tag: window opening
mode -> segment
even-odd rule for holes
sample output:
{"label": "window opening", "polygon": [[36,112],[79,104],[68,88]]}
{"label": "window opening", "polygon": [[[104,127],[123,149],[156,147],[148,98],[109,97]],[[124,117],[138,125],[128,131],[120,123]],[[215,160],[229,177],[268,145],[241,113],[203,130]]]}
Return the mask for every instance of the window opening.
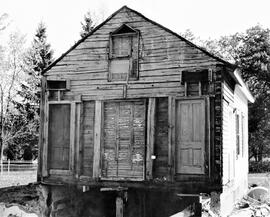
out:
{"label": "window opening", "polygon": [[65,91],[70,90],[70,80],[47,80],[47,88],[49,95],[49,100],[53,100],[60,101],[63,97]]}
{"label": "window opening", "polygon": [[209,94],[209,85],[212,81],[212,70],[210,69],[204,69],[204,70],[184,71],[181,72],[181,78],[180,78],[182,86],[183,85],[185,85],[185,96],[198,96],[205,95]]}
{"label": "window opening", "polygon": [[122,26],[110,35],[110,41],[109,64],[109,74],[108,81],[117,81],[134,80],[138,79],[138,52],[139,42],[138,31],[137,31],[125,24],[122,25]]}

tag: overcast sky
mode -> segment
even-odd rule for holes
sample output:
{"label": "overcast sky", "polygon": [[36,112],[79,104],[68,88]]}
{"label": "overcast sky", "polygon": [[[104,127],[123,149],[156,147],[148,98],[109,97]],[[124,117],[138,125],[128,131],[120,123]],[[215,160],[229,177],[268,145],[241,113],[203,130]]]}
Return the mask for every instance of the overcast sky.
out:
{"label": "overcast sky", "polygon": [[80,23],[83,19],[84,14],[89,10],[96,14],[99,19],[105,19],[114,12],[124,5],[136,10],[153,20],[178,33],[183,32],[188,28],[197,36],[203,39],[213,38],[217,38],[222,35],[227,35],[244,30],[259,23],[264,27],[270,28],[270,0],[0,0],[0,14],[9,13],[9,19],[12,20],[9,30],[16,29],[27,35],[28,40],[32,39],[39,22],[42,21],[47,25],[47,30],[48,40],[55,51],[55,58],[63,53],[78,40],[80,39],[79,33],[81,29]]}

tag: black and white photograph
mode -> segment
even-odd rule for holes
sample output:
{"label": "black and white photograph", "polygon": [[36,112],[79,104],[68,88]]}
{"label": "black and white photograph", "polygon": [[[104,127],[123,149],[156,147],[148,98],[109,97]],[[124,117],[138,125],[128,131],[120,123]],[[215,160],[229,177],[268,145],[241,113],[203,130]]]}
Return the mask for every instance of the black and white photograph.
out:
{"label": "black and white photograph", "polygon": [[111,0],[0,0],[0,217],[270,217],[270,1],[264,0]]}

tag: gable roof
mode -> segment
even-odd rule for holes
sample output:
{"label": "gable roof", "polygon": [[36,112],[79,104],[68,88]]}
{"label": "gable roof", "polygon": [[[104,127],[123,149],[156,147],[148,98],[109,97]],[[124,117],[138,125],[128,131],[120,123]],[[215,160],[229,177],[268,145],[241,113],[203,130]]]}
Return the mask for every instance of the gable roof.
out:
{"label": "gable roof", "polygon": [[[110,20],[117,14],[122,10],[126,9],[134,13],[143,18],[147,21],[157,26],[174,35],[180,39],[184,41],[191,46],[195,48],[200,50],[207,55],[213,58],[229,67],[233,69],[237,68],[236,67],[235,65],[228,62],[219,57],[216,56],[212,54],[203,48],[200,47],[189,41],[178,34],[169,29],[154,21],[146,17],[142,14],[126,6],[124,6],[115,12],[104,21],[96,27],[88,34],[81,39],[76,42],[71,48],[64,53],[52,63],[45,69],[42,71],[42,75],[45,73],[54,66],[61,60],[70,52],[74,49],[81,43],[87,39],[87,38],[93,34],[99,29],[106,23]],[[233,79],[237,80],[233,74]],[[231,76],[233,73],[231,74],[230,72]]]}

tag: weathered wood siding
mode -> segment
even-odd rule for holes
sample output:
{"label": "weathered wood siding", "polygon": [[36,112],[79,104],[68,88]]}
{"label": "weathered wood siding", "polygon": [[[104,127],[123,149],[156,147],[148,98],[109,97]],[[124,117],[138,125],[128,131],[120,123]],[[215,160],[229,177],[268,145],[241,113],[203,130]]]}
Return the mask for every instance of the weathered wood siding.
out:
{"label": "weathered wood siding", "polygon": [[[71,91],[68,92],[66,98],[70,95],[82,94],[84,100],[92,99],[111,98],[123,98],[123,89],[127,88],[127,98],[135,98],[155,96],[166,96],[170,94],[180,95],[184,95],[184,86],[179,84],[180,75],[180,71],[185,69],[200,68],[207,68],[215,65],[217,61],[196,48],[160,27],[155,25],[134,13],[125,9],[123,9],[88,38],[77,46],[75,49],[68,53],[65,57],[45,74],[49,77],[60,77],[71,80]],[[139,79],[136,81],[122,82],[107,82],[108,69],[109,33],[120,27],[124,22],[131,26],[131,27],[140,31],[139,54]]]}
{"label": "weathered wood siding", "polygon": [[154,161],[153,170],[154,178],[165,179],[167,178],[169,172],[168,167],[168,114],[168,98],[157,98],[156,105],[156,112],[155,119],[156,117],[155,128],[155,134],[154,153],[156,157]]}
{"label": "weathered wood siding", "polygon": [[[105,175],[102,149],[107,148],[112,144],[106,143],[106,135],[116,128],[107,121],[107,116],[114,115],[106,113],[108,109],[107,103],[114,100],[131,101],[144,99],[146,103],[143,111],[145,115],[144,132],[146,136],[135,135],[136,131],[135,121],[132,129],[129,133],[134,132],[135,143],[136,136],[143,140],[147,156],[143,156],[146,164],[143,173],[148,179],[174,180],[175,154],[175,106],[176,98],[188,99],[188,97],[206,98],[211,103],[207,103],[208,108],[212,115],[207,126],[206,144],[211,144],[204,149],[208,153],[204,155],[205,167],[204,180],[214,178],[216,182],[220,182],[221,173],[222,153],[222,131],[221,127],[222,119],[221,101],[222,97],[221,87],[223,67],[216,66],[221,62],[172,33],[127,8],[123,8],[93,33],[70,51],[48,71],[43,76],[48,79],[61,79],[69,81],[70,85],[68,90],[56,93],[47,100],[58,101],[64,100],[77,102],[81,107],[80,121],[81,125],[79,148],[75,146],[75,165],[73,173],[79,175],[80,180],[96,181],[101,177],[112,178]],[[126,81],[108,81],[109,59],[109,35],[124,23],[139,31],[139,50],[138,59],[139,73],[138,80]],[[181,84],[180,80],[182,70],[213,70],[213,78],[209,84],[203,86],[201,91],[199,83]],[[201,176],[195,175],[196,181],[201,181]],[[150,109],[147,103],[156,105]],[[140,112],[135,109],[134,114]],[[140,178],[143,176],[140,169]],[[46,156],[46,146],[44,146],[45,154]],[[207,136],[211,130],[211,136]],[[186,180],[190,178],[187,174]],[[152,151],[150,145],[154,147]],[[209,157],[211,152],[211,160]]]}
{"label": "weathered wood siding", "polygon": [[102,145],[102,178],[106,179],[123,180],[121,179],[132,180],[144,180],[145,151],[145,134],[146,126],[145,128],[146,120],[145,122],[146,115],[145,100],[137,100],[135,101],[110,101],[104,103],[104,117]]}

